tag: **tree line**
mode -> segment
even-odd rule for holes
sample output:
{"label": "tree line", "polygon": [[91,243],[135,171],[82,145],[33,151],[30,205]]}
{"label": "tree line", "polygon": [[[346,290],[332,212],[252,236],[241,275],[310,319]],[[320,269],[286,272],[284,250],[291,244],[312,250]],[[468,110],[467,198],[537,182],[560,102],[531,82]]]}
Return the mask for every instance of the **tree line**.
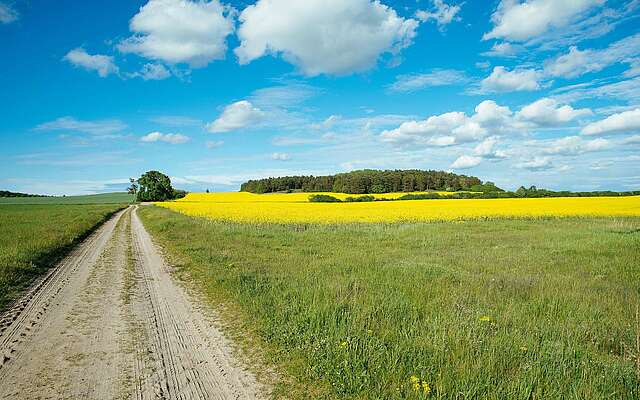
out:
{"label": "tree line", "polygon": [[22,193],[18,192],[14,192],[2,190],[0,190],[0,197],[50,197],[50,196]]}
{"label": "tree line", "polygon": [[289,192],[293,191],[312,192],[330,192],[356,194],[400,192],[429,191],[451,191],[470,190],[481,187],[481,191],[488,190],[503,191],[490,182],[484,183],[477,177],[456,174],[442,171],[426,170],[359,170],[350,172],[324,176],[296,176],[274,177],[247,181],[241,185],[241,191],[256,193]]}

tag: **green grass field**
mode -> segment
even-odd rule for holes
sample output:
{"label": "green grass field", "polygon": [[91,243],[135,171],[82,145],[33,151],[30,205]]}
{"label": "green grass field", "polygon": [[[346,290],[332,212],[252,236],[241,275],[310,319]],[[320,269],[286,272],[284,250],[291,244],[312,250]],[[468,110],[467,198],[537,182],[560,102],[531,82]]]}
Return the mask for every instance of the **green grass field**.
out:
{"label": "green grass field", "polygon": [[86,205],[14,205],[0,204],[0,311],[31,282],[38,276],[43,273],[75,244],[106,218],[123,206],[102,204]]}
{"label": "green grass field", "polygon": [[196,284],[229,324],[229,330],[247,349],[258,346],[267,366],[273,363],[285,380],[276,387],[276,394],[292,398],[397,399],[426,398],[467,399],[639,399],[636,309],[640,299],[640,219],[559,219],[484,221],[456,223],[324,226],[306,225],[259,225],[216,222],[193,218],[156,207],[141,207],[140,214],[147,228],[166,250],[181,277]]}
{"label": "green grass field", "polygon": [[20,204],[39,205],[62,204],[124,204],[134,202],[136,196],[122,192],[117,192],[115,193],[109,193],[92,195],[72,196],[67,196],[63,197],[59,196],[53,197],[0,197],[0,204]]}

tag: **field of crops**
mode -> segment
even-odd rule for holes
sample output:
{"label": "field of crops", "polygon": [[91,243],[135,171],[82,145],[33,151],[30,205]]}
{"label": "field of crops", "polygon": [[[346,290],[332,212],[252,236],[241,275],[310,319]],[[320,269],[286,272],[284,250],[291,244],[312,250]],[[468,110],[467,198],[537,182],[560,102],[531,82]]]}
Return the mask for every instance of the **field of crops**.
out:
{"label": "field of crops", "polygon": [[[185,198],[172,202],[156,203],[160,206],[189,215],[221,220],[244,222],[317,223],[397,222],[438,221],[501,218],[593,216],[640,216],[640,197],[529,198],[525,199],[468,199],[424,200],[351,203],[309,203],[309,193],[269,194],[262,195],[241,192],[237,193],[214,193],[210,194],[198,193],[188,194]],[[376,194],[380,198],[396,198],[407,193]],[[327,193],[341,199],[354,195]]]}
{"label": "field of crops", "polygon": [[[158,207],[144,207],[139,211],[144,223],[174,263],[178,274],[196,285],[222,315],[238,341],[281,371],[275,395],[293,399],[639,399],[636,337],[640,334],[635,312],[640,298],[640,217],[591,218],[499,219],[428,223],[324,225],[238,223],[227,219],[286,220],[287,214],[272,214],[283,204],[300,212],[305,209],[312,220],[316,211],[335,216],[334,208],[404,207],[405,212],[463,207],[464,200],[350,204],[307,204],[302,196],[257,196],[254,201],[224,203],[233,199],[254,197],[244,194],[197,196],[218,201],[201,203],[188,201],[162,204],[177,210],[225,219],[221,221],[186,216]],[[564,216],[568,212],[638,214],[638,198],[610,199],[476,200],[484,212],[503,203],[524,213],[527,205],[549,204],[545,210]],[[282,198],[299,198],[299,202],[281,203]]]}
{"label": "field of crops", "polygon": [[89,231],[111,214],[122,206],[116,205],[14,205],[0,204],[0,310],[32,280],[47,270],[60,256],[80,239]]}

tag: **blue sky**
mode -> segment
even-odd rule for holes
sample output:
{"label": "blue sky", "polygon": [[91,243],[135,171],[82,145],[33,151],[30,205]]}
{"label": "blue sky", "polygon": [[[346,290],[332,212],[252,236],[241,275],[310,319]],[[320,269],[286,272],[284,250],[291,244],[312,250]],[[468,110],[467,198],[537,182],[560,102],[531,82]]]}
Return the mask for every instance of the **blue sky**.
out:
{"label": "blue sky", "polygon": [[0,175],[0,188],[34,193],[77,194],[121,190],[129,179],[153,168],[169,174],[176,186],[190,190],[236,190],[245,179],[292,174],[327,174],[365,168],[390,169],[402,168],[439,169],[474,175],[512,190],[521,185],[574,190],[640,190],[640,0],[572,0],[484,1],[432,0],[299,0],[218,1],[156,0],[142,1],[0,0],[0,156],[4,160]]}

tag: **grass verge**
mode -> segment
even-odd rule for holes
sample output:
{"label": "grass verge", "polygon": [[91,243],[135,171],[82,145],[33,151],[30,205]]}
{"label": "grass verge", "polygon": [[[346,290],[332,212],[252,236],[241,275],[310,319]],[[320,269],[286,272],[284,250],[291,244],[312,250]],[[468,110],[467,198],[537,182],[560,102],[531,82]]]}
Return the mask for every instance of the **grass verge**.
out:
{"label": "grass verge", "polygon": [[1,204],[0,209],[0,310],[4,309],[25,288],[35,279],[58,261],[75,245],[81,241],[123,206],[119,205],[9,205]]}
{"label": "grass verge", "polygon": [[350,225],[340,226],[247,224],[211,221],[186,216],[157,207],[142,207],[139,212],[147,228],[173,258],[179,272],[198,285],[213,304],[223,304],[223,314],[249,346],[254,338],[268,360],[292,378],[277,387],[275,395],[289,398],[366,399],[445,398],[449,399],[612,398],[638,398],[640,394],[636,372],[636,307],[640,299],[640,218],[604,218],[476,221],[472,222]]}

